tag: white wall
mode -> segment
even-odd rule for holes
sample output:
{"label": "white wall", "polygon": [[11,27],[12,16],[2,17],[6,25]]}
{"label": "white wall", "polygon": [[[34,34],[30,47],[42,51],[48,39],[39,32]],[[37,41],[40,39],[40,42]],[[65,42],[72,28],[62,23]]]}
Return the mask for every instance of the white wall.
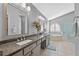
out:
{"label": "white wall", "polygon": [[2,31],[2,3],[0,3],[0,39],[1,41]]}
{"label": "white wall", "polygon": [[[79,56],[79,25],[77,29],[78,29],[78,33],[77,31],[78,35],[75,39],[75,43],[76,49],[76,55]],[[76,3],[75,6],[75,16],[79,16],[79,3]],[[77,20],[79,21],[79,17]],[[75,19],[74,18],[74,20],[75,20]],[[79,22],[78,21],[78,23],[79,23]]]}

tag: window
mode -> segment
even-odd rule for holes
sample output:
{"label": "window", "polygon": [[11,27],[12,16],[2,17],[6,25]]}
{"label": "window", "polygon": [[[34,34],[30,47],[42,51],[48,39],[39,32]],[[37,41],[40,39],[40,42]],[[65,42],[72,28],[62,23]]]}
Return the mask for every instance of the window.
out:
{"label": "window", "polygon": [[60,25],[56,23],[53,23],[51,26],[51,32],[61,32],[60,27]]}

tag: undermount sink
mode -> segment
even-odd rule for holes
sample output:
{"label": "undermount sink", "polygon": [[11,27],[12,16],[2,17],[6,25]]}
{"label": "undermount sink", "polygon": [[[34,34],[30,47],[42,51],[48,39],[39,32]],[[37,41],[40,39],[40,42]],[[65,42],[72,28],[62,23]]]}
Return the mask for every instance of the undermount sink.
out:
{"label": "undermount sink", "polygon": [[28,39],[17,43],[16,44],[21,46],[22,45],[27,44],[33,40]]}

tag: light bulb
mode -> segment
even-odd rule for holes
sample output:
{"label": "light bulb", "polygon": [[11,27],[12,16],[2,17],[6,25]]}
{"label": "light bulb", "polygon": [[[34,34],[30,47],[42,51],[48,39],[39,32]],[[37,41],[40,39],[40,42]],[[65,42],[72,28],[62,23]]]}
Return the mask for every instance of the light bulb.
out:
{"label": "light bulb", "polygon": [[30,12],[31,11],[31,7],[29,6],[27,6],[27,11]]}
{"label": "light bulb", "polygon": [[26,3],[22,3],[22,7],[26,8],[24,7],[26,7]]}
{"label": "light bulb", "polygon": [[40,16],[38,16],[39,19],[44,21],[45,20],[44,17]]}

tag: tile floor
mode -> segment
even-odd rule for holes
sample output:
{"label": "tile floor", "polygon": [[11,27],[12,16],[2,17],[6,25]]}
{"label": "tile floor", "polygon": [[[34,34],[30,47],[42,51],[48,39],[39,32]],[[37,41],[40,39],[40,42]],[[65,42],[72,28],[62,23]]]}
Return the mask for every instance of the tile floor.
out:
{"label": "tile floor", "polygon": [[[56,39],[56,40],[50,40],[50,44],[54,44],[56,48],[56,51],[55,50],[51,50],[51,49],[46,48],[46,49],[41,51],[42,53],[41,54],[42,56],[75,56],[75,44],[69,41],[64,40],[64,37],[63,40],[61,40],[62,39],[62,37],[59,38],[59,37],[54,37],[54,39]],[[57,39],[59,39],[57,40]],[[60,38],[61,38],[61,39]]]}

